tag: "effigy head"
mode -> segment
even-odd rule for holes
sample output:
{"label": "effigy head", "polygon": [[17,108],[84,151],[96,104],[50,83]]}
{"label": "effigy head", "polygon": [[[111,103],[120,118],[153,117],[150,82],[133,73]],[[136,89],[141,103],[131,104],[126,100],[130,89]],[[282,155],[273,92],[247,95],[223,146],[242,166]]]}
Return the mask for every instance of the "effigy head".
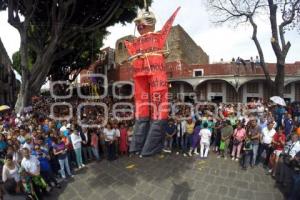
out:
{"label": "effigy head", "polygon": [[134,20],[135,23],[137,27],[137,29],[141,35],[142,35],[149,32],[153,32],[155,29],[156,19],[154,13],[148,10],[144,9],[142,9],[138,14],[138,15]]}

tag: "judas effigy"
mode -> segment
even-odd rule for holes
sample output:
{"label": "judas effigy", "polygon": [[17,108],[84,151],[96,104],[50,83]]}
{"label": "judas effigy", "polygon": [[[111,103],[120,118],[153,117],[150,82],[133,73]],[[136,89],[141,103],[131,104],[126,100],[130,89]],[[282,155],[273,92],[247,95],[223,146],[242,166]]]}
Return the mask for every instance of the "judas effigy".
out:
{"label": "judas effigy", "polygon": [[130,148],[130,152],[134,152],[143,156],[150,156],[160,152],[162,150],[165,136],[164,134],[163,127],[167,120],[169,112],[168,97],[168,86],[165,61],[168,51],[163,49],[175,18],[180,8],[180,6],[167,21],[160,32],[154,32],[155,30],[156,19],[154,13],[153,14],[145,4],[145,8],[140,11],[137,17],[134,21],[140,36],[131,41],[125,41],[126,47],[130,56],[128,60],[130,61],[133,69],[133,74],[135,93],[135,118],[136,118],[133,137]]}

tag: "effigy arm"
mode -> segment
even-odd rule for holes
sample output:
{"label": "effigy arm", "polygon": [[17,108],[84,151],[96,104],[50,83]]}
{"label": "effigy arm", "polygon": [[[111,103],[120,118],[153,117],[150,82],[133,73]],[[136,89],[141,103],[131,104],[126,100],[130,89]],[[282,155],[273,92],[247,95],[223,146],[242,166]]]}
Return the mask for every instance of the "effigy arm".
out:
{"label": "effigy arm", "polygon": [[169,18],[163,27],[161,31],[162,39],[162,44],[164,44],[167,38],[172,27],[172,25],[174,21],[177,14],[181,7],[178,7],[171,17]]}

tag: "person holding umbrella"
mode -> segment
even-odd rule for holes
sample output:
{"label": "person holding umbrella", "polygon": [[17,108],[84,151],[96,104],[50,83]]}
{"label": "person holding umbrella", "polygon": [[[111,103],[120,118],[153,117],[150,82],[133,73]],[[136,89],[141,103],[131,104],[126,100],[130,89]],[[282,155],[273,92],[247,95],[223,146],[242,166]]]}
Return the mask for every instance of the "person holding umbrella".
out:
{"label": "person holding umbrella", "polygon": [[285,100],[282,98],[278,96],[274,96],[269,99],[274,102],[274,103],[278,105],[277,106],[275,109],[275,116],[276,126],[277,128],[282,126],[282,120],[284,115],[286,111],[284,107],[285,106],[286,106]]}

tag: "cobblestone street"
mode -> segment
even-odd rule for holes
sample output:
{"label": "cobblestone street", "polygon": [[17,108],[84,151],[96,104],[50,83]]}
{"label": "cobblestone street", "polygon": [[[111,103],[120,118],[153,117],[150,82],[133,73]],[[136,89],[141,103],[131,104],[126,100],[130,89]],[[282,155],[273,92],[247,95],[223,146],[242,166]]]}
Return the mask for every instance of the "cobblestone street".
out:
{"label": "cobblestone street", "polygon": [[77,172],[73,182],[71,179],[62,189],[54,191],[49,199],[53,200],[57,199],[62,200],[97,200],[101,199],[114,200],[120,199],[143,200],[157,199],[174,200],[178,199],[185,200],[189,199],[218,200],[233,200],[237,199],[258,200],[280,200],[284,199],[282,194],[275,186],[275,181],[269,176],[265,175],[264,170],[260,167],[245,171],[241,170],[236,162],[229,160],[217,159],[215,155],[210,155],[209,160],[199,160],[195,157],[191,158],[185,158],[181,156],[173,155],[165,155],[149,158],[121,158],[113,162],[109,162],[105,160],[98,163],[90,163],[87,168]]}

